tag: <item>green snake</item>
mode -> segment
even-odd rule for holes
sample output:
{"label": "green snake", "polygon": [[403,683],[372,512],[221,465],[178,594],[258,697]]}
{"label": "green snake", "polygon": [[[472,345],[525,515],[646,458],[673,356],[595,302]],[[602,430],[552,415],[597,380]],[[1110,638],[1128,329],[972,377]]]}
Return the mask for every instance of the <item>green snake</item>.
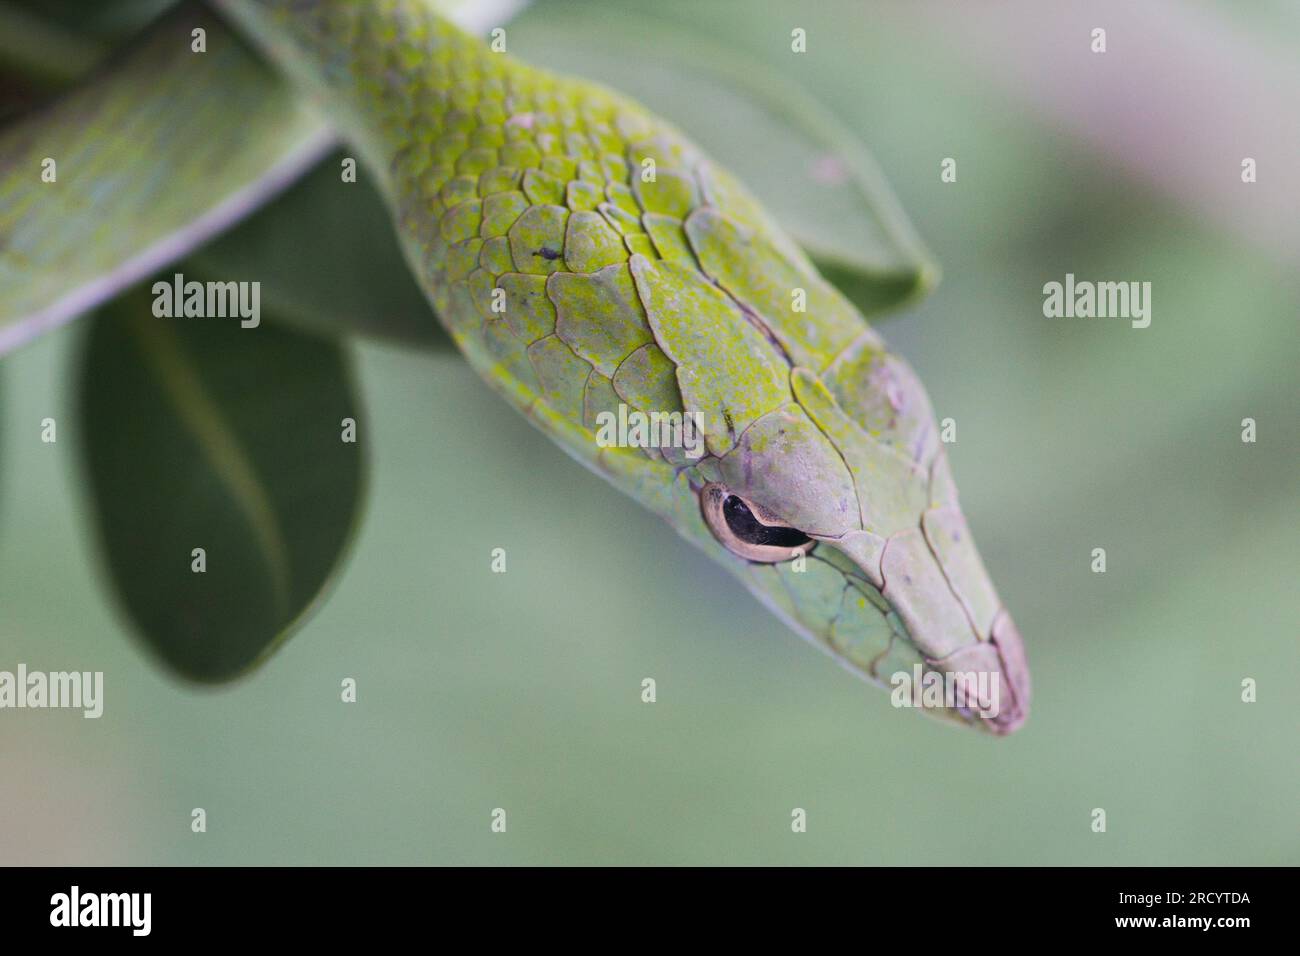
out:
{"label": "green snake", "polygon": [[[530,67],[456,28],[419,0],[222,0],[217,4],[324,111],[381,185],[410,267],[443,324],[478,374],[564,450],[654,512],[720,563],[793,629],[863,678],[897,688],[893,674],[956,675],[965,695],[926,710],[1001,735],[1017,729],[1028,715],[1029,677],[1019,633],[992,586],[965,522],[930,403],[922,384],[739,183],[670,124],[607,88]],[[598,441],[601,423],[635,413],[681,414],[698,425],[702,444],[695,448]],[[974,674],[987,676],[997,698],[976,690]]]}

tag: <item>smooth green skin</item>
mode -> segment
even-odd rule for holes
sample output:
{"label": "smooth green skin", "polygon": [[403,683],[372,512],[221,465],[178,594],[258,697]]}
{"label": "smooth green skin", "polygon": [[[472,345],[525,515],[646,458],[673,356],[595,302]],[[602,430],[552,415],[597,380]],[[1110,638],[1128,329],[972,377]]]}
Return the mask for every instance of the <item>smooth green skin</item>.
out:
{"label": "smooth green skin", "polygon": [[[220,4],[328,113],[381,183],[411,268],[456,343],[481,376],[565,450],[661,516],[740,578],[752,592],[800,633],[859,675],[880,683],[911,669],[997,672],[1001,691],[998,716],[982,719],[964,708],[940,713],[1002,735],[1020,726],[1028,712],[1029,682],[1020,639],[983,568],[963,518],[927,396],[918,379],[737,182],[664,121],[607,89],[531,68],[455,29],[419,0],[351,4],[340,0],[223,0]],[[759,566],[736,557],[716,541],[700,516],[699,489],[715,480],[818,542],[803,571],[796,562]],[[708,454],[694,462],[672,451],[598,447],[593,427],[596,414],[621,402],[645,412],[683,410],[701,415]],[[806,291],[807,311],[791,308],[794,288]],[[505,313],[491,311],[495,288],[505,294]],[[647,158],[655,160],[655,181],[642,180]]]}

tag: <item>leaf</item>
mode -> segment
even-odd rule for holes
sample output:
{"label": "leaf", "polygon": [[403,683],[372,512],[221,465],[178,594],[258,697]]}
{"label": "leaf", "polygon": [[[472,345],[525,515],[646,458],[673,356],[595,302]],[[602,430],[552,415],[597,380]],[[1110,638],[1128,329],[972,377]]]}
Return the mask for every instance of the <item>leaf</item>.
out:
{"label": "leaf", "polygon": [[[142,287],[101,311],[91,323],[79,371],[81,446],[95,522],[114,591],[150,649],[178,674],[199,681],[226,681],[254,667],[276,649],[319,600],[357,523],[363,482],[364,444],[343,441],[343,420],[362,418],[341,346],[263,322],[256,328],[242,328],[238,318],[155,318],[151,298]],[[195,573],[196,549],[201,549],[206,570]]]}
{"label": "leaf", "polygon": [[24,11],[30,16],[38,16],[48,29],[54,29],[70,35],[74,34],[86,40],[115,41],[123,39],[158,17],[168,8],[177,5],[177,0],[62,0],[4,0],[4,5],[20,15]]}
{"label": "leaf", "polygon": [[355,182],[345,184],[340,176],[342,153],[337,153],[263,209],[198,252],[192,259],[196,268],[216,276],[257,279],[261,282],[263,304],[284,322],[322,334],[359,333],[422,348],[447,349],[452,345],[407,267],[384,203],[361,170]]}
{"label": "leaf", "polygon": [[819,268],[870,317],[926,293],[938,279],[938,271],[865,146],[822,105],[787,76],[774,76],[770,68],[724,46],[715,46],[702,31],[691,32],[628,7],[598,11],[587,5],[546,3],[534,7],[511,26],[511,52],[534,63],[587,76],[634,97],[677,124],[703,148],[744,182],[814,259]]}
{"label": "leaf", "polygon": [[[324,126],[251,51],[204,8],[187,4],[156,25],[123,61],[40,112],[0,131],[0,354],[97,305],[186,253],[250,212],[298,176],[324,153],[332,137]],[[191,53],[191,29],[207,30],[207,53]],[[55,182],[42,181],[46,158],[54,161]]]}
{"label": "leaf", "polygon": [[8,101],[16,77],[40,89],[57,88],[76,79],[90,69],[99,59],[103,52],[101,45],[93,39],[66,28],[12,2],[0,3],[0,70],[7,82],[1,88],[0,99]]}

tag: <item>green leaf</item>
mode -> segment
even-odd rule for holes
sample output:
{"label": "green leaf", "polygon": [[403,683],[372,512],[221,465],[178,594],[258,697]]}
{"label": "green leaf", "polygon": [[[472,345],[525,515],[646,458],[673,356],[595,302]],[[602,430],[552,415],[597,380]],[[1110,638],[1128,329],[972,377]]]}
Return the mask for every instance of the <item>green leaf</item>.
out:
{"label": "green leaf", "polygon": [[673,121],[750,188],[823,270],[870,317],[926,293],[938,279],[938,271],[869,153],[856,136],[788,76],[774,76],[770,68],[711,40],[703,31],[692,32],[629,7],[597,10],[586,4],[541,3],[510,27],[511,52],[541,66],[582,74],[632,96]]}
{"label": "green leaf", "polygon": [[39,89],[58,88],[80,77],[98,62],[104,51],[101,44],[94,39],[62,26],[12,1],[0,0],[0,73],[6,81],[1,89],[0,100],[8,100],[16,77]]}
{"label": "green leaf", "polygon": [[421,348],[448,349],[452,344],[407,267],[384,203],[361,169],[356,182],[344,182],[340,174],[343,153],[337,153],[259,212],[197,253],[192,259],[196,268],[214,275],[260,280],[263,305],[284,321],[323,334],[359,333]]}
{"label": "green leaf", "polygon": [[[326,128],[251,51],[203,7],[187,4],[157,23],[120,63],[37,113],[0,131],[0,354],[97,305],[198,246],[263,203],[321,157],[332,139]],[[191,52],[191,30],[207,30],[207,53]],[[43,181],[47,158],[53,161],[54,181]]]}
{"label": "green leaf", "polygon": [[[90,327],[78,376],[81,444],[95,522],[114,591],[149,647],[174,671],[196,681],[222,681],[236,677],[265,659],[318,602],[357,524],[363,481],[364,444],[344,441],[344,419],[361,420],[346,358],[337,342],[306,336],[263,321],[257,328],[242,328],[238,318],[157,318],[151,297],[140,288],[98,313]],[[201,548],[205,571],[193,570]]]}
{"label": "green leaf", "polygon": [[135,32],[176,4],[178,0],[2,0],[3,4],[19,16],[22,12],[40,19],[50,29],[56,29],[63,33],[106,42],[117,41]]}

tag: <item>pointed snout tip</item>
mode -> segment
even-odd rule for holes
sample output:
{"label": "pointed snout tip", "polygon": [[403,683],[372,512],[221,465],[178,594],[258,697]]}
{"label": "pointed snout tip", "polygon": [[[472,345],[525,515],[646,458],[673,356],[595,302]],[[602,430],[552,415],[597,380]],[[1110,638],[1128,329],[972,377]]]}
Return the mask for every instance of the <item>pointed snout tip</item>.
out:
{"label": "pointed snout tip", "polygon": [[986,729],[998,736],[1006,736],[1018,730],[1028,718],[1031,693],[1030,676],[1020,632],[1004,607],[998,611],[990,631],[989,643],[996,652],[1002,677],[1001,684],[1004,689],[997,714],[982,719]]}
{"label": "pointed snout tip", "polygon": [[972,641],[950,655],[928,661],[936,672],[946,674],[953,682],[956,704],[949,702],[945,708],[949,717],[957,717],[962,724],[997,736],[1007,736],[1019,729],[1028,718],[1030,698],[1030,678],[1020,634],[1006,610],[999,610],[993,620],[987,639]]}

